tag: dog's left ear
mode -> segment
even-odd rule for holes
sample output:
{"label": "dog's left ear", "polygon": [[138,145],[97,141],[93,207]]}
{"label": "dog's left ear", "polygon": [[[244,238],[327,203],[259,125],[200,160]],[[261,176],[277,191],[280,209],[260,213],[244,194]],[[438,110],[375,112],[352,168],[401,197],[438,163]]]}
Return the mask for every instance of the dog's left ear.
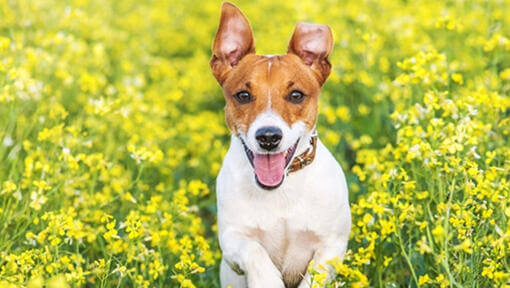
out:
{"label": "dog's left ear", "polygon": [[288,53],[294,54],[300,57],[305,64],[311,67],[317,76],[317,78],[321,85],[325,82],[330,73],[331,67],[328,57],[333,47],[333,38],[331,30],[328,25],[323,25],[300,22],[298,22],[295,27],[294,32],[289,43],[288,49]]}

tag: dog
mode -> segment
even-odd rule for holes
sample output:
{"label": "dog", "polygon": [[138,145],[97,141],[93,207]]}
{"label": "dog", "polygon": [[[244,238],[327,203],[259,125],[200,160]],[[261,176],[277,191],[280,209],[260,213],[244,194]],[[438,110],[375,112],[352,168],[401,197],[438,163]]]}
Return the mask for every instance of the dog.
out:
{"label": "dog", "polygon": [[308,268],[310,262],[313,269],[323,269],[331,278],[334,274],[327,260],[337,257],[342,260],[346,251],[351,224],[351,220],[346,181],[340,165],[316,136],[316,127],[319,96],[323,85],[330,73],[331,65],[328,58],[333,46],[333,37],[329,26],[298,22],[289,43],[287,55],[267,56],[256,55],[253,34],[248,20],[235,5],[225,2],[221,8],[221,19],[213,43],[210,65],[214,76],[222,88],[226,100],[225,113],[226,123],[232,133],[230,146],[217,178],[218,235],[223,256],[220,266],[220,287],[249,288],[310,287],[311,278]]}

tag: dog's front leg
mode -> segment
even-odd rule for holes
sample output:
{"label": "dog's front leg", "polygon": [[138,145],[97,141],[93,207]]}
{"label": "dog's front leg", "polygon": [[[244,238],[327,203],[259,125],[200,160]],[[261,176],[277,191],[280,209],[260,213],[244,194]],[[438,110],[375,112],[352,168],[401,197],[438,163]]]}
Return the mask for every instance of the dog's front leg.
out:
{"label": "dog's front leg", "polygon": [[[325,271],[328,275],[324,284],[331,280],[335,273],[333,267],[326,261],[337,258],[341,260],[346,252],[347,244],[347,236],[345,239],[341,238],[337,238],[333,240],[317,249],[312,259],[313,263],[310,268],[320,273]],[[311,277],[308,270],[305,275],[298,288],[307,288],[311,287]]]}
{"label": "dog's front leg", "polygon": [[[285,288],[280,272],[273,263],[266,251],[258,242],[245,236],[238,232],[230,230],[231,231],[224,231],[220,236],[220,245],[222,249],[224,259],[234,272],[240,274],[244,273],[247,278],[247,283],[249,288],[269,288],[267,287],[281,288]],[[222,287],[227,287],[229,283],[222,283]]]}

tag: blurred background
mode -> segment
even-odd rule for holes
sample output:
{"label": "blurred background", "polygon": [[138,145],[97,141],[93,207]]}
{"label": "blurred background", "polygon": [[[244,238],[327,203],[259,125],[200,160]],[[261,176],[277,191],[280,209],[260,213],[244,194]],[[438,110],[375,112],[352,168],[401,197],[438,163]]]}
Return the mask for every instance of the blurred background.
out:
{"label": "blurred background", "polygon": [[[224,122],[224,98],[209,69],[210,49],[219,20],[221,1],[142,1],[78,0],[48,1],[0,0],[0,287],[219,287],[218,266],[221,255],[216,238],[215,178],[231,138]],[[510,287],[509,135],[510,131],[510,2],[506,0],[482,1],[273,1],[261,0],[236,2],[252,24],[258,54],[284,54],[296,21],[328,24],[333,30],[335,44],[330,60],[334,68],[321,94],[318,135],[346,171],[354,222],[347,259],[332,262],[338,274],[327,287]],[[313,285],[323,284],[324,275],[316,272]]]}

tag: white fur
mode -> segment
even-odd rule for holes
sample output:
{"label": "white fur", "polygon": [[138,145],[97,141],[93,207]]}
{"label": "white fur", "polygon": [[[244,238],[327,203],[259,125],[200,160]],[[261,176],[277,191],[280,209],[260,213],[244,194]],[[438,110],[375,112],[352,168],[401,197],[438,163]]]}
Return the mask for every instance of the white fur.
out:
{"label": "white fur", "polygon": [[[297,121],[291,127],[276,113],[270,109],[266,109],[266,111],[257,116],[250,126],[246,135],[241,133],[241,136],[251,151],[261,154],[268,153],[266,150],[261,149],[255,137],[256,130],[266,126],[274,126],[280,128],[283,136],[278,147],[279,148],[269,153],[278,153],[286,151],[293,145],[294,145],[299,138],[306,133],[306,125],[301,121]],[[303,141],[302,144],[306,145],[308,141]]]}
{"label": "white fur", "polygon": [[[313,259],[316,265],[322,264],[326,266],[325,261],[335,257],[344,258],[351,224],[347,187],[343,171],[335,159],[323,144],[318,140],[315,159],[311,164],[300,170],[286,176],[282,185],[274,190],[265,190],[256,185],[253,169],[248,160],[239,137],[232,136],[231,143],[217,179],[217,195],[219,240],[223,255],[220,277],[222,287],[244,288],[261,288],[284,287],[283,278],[288,279],[298,276],[301,281],[298,287],[309,287],[310,277],[306,271],[309,261]],[[247,134],[241,137],[254,152],[258,149],[254,137],[254,131],[265,125],[279,126],[284,134],[279,152],[289,148],[299,138],[298,148],[294,156],[298,155],[308,148],[311,132],[306,130],[304,123],[298,123],[290,127],[275,113],[269,110],[259,116],[252,124]],[[238,275],[231,267],[244,271],[244,275]]]}

